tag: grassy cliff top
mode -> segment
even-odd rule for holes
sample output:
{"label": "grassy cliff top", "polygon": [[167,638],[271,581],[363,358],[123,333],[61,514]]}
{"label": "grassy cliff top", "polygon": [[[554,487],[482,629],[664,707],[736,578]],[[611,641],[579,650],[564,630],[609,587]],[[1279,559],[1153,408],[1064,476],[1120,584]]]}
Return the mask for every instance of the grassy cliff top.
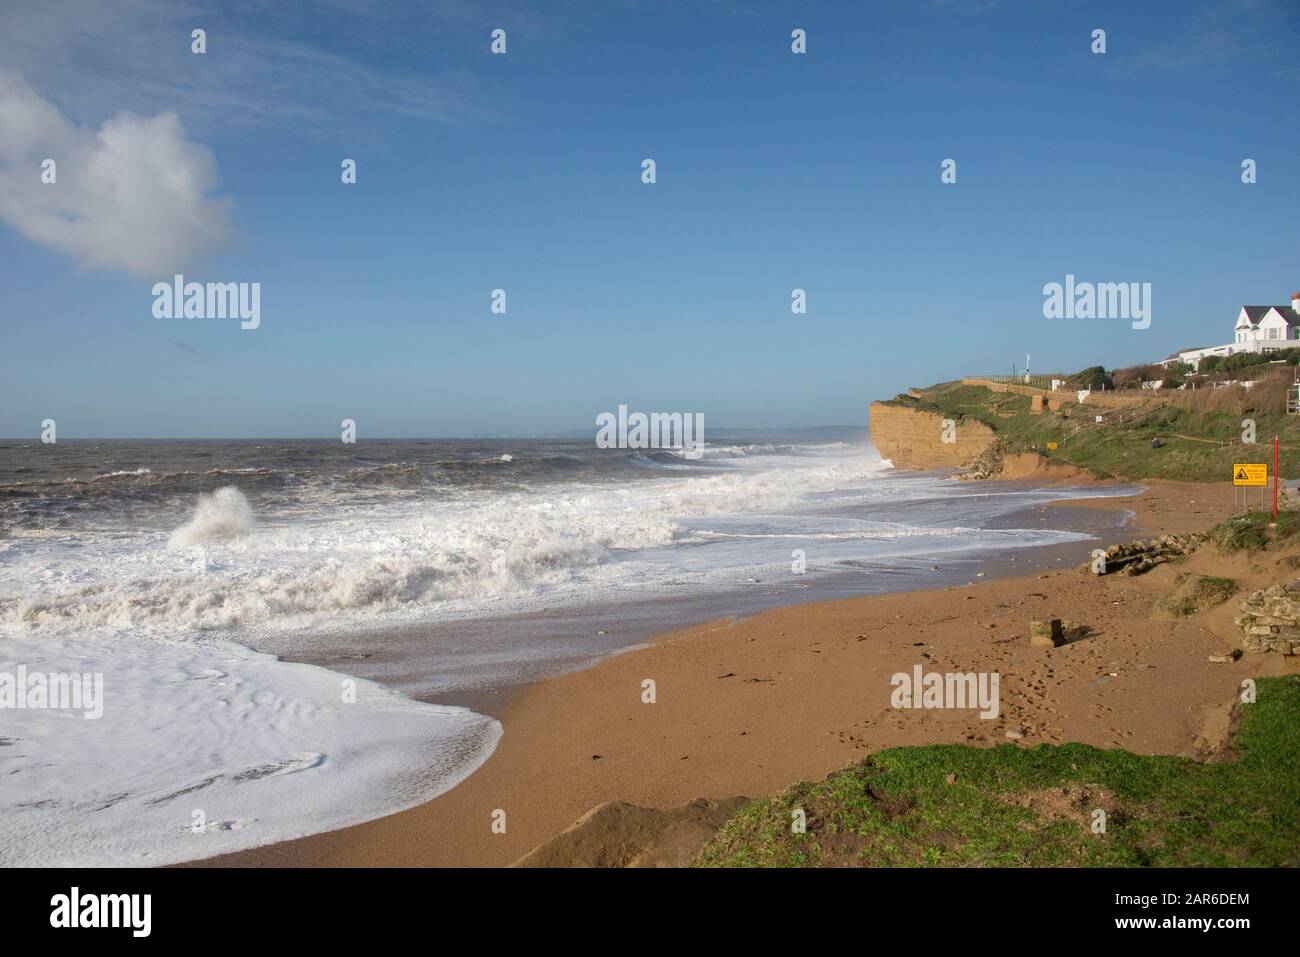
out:
{"label": "grassy cliff top", "polygon": [[[1143,417],[1130,422],[1117,422],[1123,411],[1070,403],[1058,412],[1031,413],[1029,396],[991,391],[984,387],[951,382],[924,389],[920,398],[901,395],[885,404],[936,413],[947,418],[971,417],[998,432],[1006,452],[1034,451],[1090,471],[1102,477],[1153,478],[1188,481],[1229,481],[1233,463],[1267,463],[1271,482],[1273,467],[1272,435],[1280,435],[1282,476],[1300,476],[1300,417],[1266,409],[1280,407],[1274,396],[1251,398],[1248,393],[1189,395],[1160,398],[1153,396]],[[1243,419],[1254,420],[1256,443],[1243,443]],[[1101,425],[1092,420],[1097,413],[1106,419]],[[1049,441],[1058,444],[1056,450],[1048,451]],[[1152,448],[1152,439],[1159,440],[1159,448]]]}

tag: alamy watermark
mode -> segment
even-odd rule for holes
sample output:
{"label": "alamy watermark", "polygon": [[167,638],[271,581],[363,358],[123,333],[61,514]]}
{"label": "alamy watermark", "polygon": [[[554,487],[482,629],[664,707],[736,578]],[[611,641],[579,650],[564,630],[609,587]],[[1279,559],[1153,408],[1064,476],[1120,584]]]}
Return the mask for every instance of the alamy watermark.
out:
{"label": "alamy watermark", "polygon": [[68,894],[56,894],[50,900],[50,926],[57,929],[94,928],[112,928],[129,929],[136,938],[148,937],[151,932],[151,893],[103,894],[83,893],[74,885]]}
{"label": "alamy watermark", "polygon": [[171,283],[161,282],[154,284],[150,293],[154,296],[152,314],[157,319],[216,319],[239,318],[242,330],[258,329],[260,323],[260,282],[186,282],[182,274],[176,274]]}
{"label": "alamy watermark", "polygon": [[980,718],[987,720],[995,719],[1000,712],[999,695],[1000,674],[996,672],[956,673],[923,672],[922,666],[917,664],[911,674],[900,672],[891,676],[891,706],[897,709],[978,709]]}
{"label": "alamy watermark", "polygon": [[704,442],[703,413],[656,413],[628,412],[627,405],[618,405],[618,413],[604,412],[597,415],[595,423],[598,428],[596,442],[597,448],[644,449],[681,449],[685,458],[698,459],[702,457]]}
{"label": "alamy watermark", "polygon": [[104,679],[103,673],[60,673],[28,672],[26,666],[19,665],[15,672],[0,672],[0,710],[61,710],[82,711],[84,719],[93,720],[103,717],[104,699],[103,695]]}
{"label": "alamy watermark", "polygon": [[1050,282],[1043,287],[1044,302],[1043,315],[1047,319],[1073,318],[1088,319],[1093,318],[1131,320],[1132,329],[1147,329],[1151,323],[1151,282],[1104,283],[1076,282],[1074,274],[1067,274],[1065,283]]}

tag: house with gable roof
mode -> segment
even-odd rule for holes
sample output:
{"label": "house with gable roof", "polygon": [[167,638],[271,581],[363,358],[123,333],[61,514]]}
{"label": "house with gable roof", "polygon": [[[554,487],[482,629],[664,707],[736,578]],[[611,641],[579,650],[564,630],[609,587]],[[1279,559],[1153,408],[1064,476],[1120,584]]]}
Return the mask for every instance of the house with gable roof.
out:
{"label": "house with gable roof", "polygon": [[1292,294],[1290,306],[1246,305],[1241,307],[1234,326],[1234,341],[1223,345],[1201,347],[1172,354],[1157,364],[1164,366],[1180,361],[1199,369],[1200,359],[1211,355],[1226,356],[1243,352],[1259,353],[1280,349],[1300,347],[1300,291]]}

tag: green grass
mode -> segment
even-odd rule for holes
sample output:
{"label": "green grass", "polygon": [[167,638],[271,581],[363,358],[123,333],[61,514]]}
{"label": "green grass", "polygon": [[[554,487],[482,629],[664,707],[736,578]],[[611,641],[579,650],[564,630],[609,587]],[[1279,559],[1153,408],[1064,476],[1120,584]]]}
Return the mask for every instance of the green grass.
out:
{"label": "green grass", "polygon": [[1227,578],[1185,575],[1178,576],[1174,589],[1159,599],[1156,604],[1159,609],[1177,617],[1186,617],[1216,606],[1228,600],[1237,590],[1236,581]]}
{"label": "green grass", "polygon": [[[1243,706],[1234,747],[1238,759],[1214,764],[1071,744],[1020,748],[1008,744],[989,749],[950,745],[888,749],[815,783],[801,783],[777,797],[755,801],[742,808],[701,851],[696,866],[1276,866],[1300,864],[1300,704],[1300,676],[1258,679],[1258,702]],[[1056,788],[1089,791],[1065,817],[1019,800]],[[1105,834],[1092,833],[1090,812],[1094,806],[1110,807]],[[791,833],[792,811],[804,810],[808,832]]]}
{"label": "green grass", "polygon": [[[1212,528],[1208,534],[1209,541],[1223,554],[1228,555],[1243,551],[1253,552],[1266,548],[1270,541],[1269,526],[1272,517],[1266,512],[1249,512],[1224,521]],[[1283,513],[1279,518],[1286,516],[1288,529],[1294,526],[1294,514]]]}
{"label": "green grass", "polygon": [[[1029,451],[1045,452],[1048,441],[1059,445],[1048,456],[1105,477],[1156,478],[1183,481],[1222,481],[1227,486],[1235,462],[1266,463],[1273,474],[1271,435],[1278,434],[1281,440],[1280,466],[1283,475],[1300,475],[1300,417],[1279,413],[1253,413],[1259,440],[1255,445],[1240,444],[1243,416],[1222,412],[1201,412],[1169,404],[1141,422],[1126,425],[1110,423],[1088,427],[1070,434],[1080,424],[1090,423],[1092,414],[1116,415],[1114,410],[1077,408],[1070,418],[1048,411],[1032,415],[1029,396],[993,392],[981,386],[946,383],[927,389],[922,399],[900,398],[895,402],[948,417],[972,417],[987,424],[1001,435],[1008,452]],[[1161,448],[1151,448],[1152,439],[1160,439]]]}
{"label": "green grass", "polygon": [[1263,550],[1270,545],[1284,545],[1289,543],[1300,530],[1300,510],[1280,510],[1275,524],[1269,512],[1259,511],[1244,513],[1221,522],[1209,531],[1208,539],[1222,553],[1228,555],[1243,551],[1251,552]]}
{"label": "green grass", "polygon": [[1300,531],[1300,511],[1293,510],[1279,511],[1274,532],[1274,538],[1280,542],[1289,540]]}

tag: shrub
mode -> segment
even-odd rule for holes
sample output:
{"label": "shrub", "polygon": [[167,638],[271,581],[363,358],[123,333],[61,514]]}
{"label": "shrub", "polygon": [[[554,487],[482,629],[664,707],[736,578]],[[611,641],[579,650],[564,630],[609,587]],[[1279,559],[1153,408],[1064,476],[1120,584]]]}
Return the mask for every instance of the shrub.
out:
{"label": "shrub", "polygon": [[1114,388],[1111,377],[1102,366],[1091,366],[1068,378],[1069,384],[1091,389]]}
{"label": "shrub", "polygon": [[1124,389],[1139,388],[1142,382],[1162,379],[1166,378],[1166,370],[1157,364],[1143,364],[1116,370],[1110,375],[1116,389]]}

